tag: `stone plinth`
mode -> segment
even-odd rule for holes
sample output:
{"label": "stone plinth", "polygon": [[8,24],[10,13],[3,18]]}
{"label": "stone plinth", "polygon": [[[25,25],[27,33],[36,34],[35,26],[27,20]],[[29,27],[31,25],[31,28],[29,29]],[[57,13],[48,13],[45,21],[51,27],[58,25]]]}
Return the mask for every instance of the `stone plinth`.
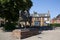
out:
{"label": "stone plinth", "polygon": [[17,39],[25,38],[35,35],[39,34],[38,30],[36,29],[31,30],[29,29],[18,29],[17,31],[17,29],[12,32],[14,38],[19,38]]}
{"label": "stone plinth", "polygon": [[21,37],[21,30],[17,29],[15,30],[13,30],[12,34],[13,38],[15,38],[20,39]]}

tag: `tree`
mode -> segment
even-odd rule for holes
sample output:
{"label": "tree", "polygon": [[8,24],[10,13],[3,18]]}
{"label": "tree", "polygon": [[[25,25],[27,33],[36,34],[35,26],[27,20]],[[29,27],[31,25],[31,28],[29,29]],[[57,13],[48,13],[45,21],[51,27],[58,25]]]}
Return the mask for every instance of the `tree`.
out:
{"label": "tree", "polygon": [[[0,11],[1,9],[0,13],[0,17],[5,18],[7,20],[8,20],[9,23],[11,23],[11,21],[14,22],[18,21],[19,15],[19,10],[22,10],[23,13],[26,9],[29,15],[29,11],[32,5],[32,1],[30,0],[0,0]],[[22,13],[22,15],[23,15],[23,14]],[[26,15],[25,16],[26,18]]]}

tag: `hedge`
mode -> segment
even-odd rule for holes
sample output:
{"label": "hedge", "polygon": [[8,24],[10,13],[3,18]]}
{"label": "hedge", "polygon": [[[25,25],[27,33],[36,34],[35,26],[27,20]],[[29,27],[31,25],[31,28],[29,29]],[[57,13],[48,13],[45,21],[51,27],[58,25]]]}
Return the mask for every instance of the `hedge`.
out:
{"label": "hedge", "polygon": [[60,27],[60,24],[54,23],[56,24],[50,24],[50,26],[59,27]]}

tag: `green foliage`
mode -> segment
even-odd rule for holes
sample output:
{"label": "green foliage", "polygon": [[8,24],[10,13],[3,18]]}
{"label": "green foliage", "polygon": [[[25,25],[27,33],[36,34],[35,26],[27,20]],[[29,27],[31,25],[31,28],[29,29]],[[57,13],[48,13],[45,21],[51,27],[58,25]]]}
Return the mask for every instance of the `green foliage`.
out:
{"label": "green foliage", "polygon": [[60,27],[60,24],[54,23],[56,24],[50,24],[50,26],[55,27]]}
{"label": "green foliage", "polygon": [[7,22],[4,27],[6,29],[4,30],[10,31],[14,30],[16,27],[15,28],[16,24],[14,23],[9,23]]}
{"label": "green foliage", "polygon": [[[32,1],[30,0],[0,0],[0,17],[4,18],[9,21],[7,22],[9,23],[6,23],[4,28],[7,30],[11,30],[15,29],[15,24],[14,24],[17,20],[18,22],[19,14],[19,10],[23,10],[21,11],[28,10],[29,11],[32,5]],[[13,24],[11,22],[12,20]]]}
{"label": "green foliage", "polygon": [[[32,6],[32,3],[31,0],[25,0],[25,1],[24,0],[0,0],[0,9],[1,11],[0,11],[0,17],[6,18],[6,20],[17,21],[19,16],[19,10],[25,11],[24,10],[29,10],[31,7]],[[25,2],[25,1],[27,1]]]}

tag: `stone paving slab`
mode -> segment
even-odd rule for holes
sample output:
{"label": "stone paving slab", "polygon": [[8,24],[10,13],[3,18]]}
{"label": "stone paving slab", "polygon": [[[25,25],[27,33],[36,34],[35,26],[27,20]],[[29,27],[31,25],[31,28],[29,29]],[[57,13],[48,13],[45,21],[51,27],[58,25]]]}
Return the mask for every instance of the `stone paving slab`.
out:
{"label": "stone paving slab", "polygon": [[41,34],[34,36],[24,39],[21,40],[60,40],[60,30],[49,30],[47,31],[43,31],[42,34]]}
{"label": "stone paving slab", "polygon": [[6,32],[0,31],[0,40],[21,40],[19,39],[14,39],[12,35],[12,32]]}
{"label": "stone paving slab", "polygon": [[[21,40],[60,40],[60,30],[50,30],[46,31],[43,31],[42,34],[41,34],[34,36],[28,38],[22,39]],[[0,30],[0,40],[19,40],[21,39],[15,39],[12,37],[12,33],[10,32],[4,32]]]}

